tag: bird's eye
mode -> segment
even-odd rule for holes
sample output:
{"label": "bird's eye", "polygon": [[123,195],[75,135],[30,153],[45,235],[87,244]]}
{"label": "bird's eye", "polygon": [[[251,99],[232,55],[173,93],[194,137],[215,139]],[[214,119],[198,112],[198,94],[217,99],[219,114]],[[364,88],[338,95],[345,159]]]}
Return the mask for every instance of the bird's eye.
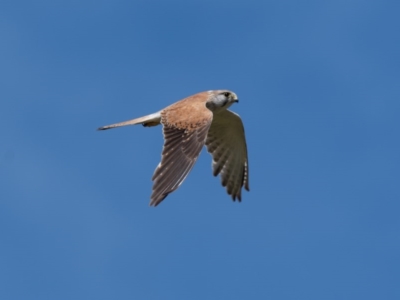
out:
{"label": "bird's eye", "polygon": [[222,94],[226,97],[229,97],[230,95],[230,93],[229,92],[225,92]]}

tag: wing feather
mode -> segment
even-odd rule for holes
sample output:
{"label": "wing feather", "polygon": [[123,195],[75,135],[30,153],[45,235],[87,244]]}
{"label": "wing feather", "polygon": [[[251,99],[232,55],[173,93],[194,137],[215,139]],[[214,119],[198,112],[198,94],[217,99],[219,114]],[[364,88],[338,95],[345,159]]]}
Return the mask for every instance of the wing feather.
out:
{"label": "wing feather", "polygon": [[238,115],[228,110],[225,110],[214,115],[213,120],[207,135],[206,143],[207,149],[213,157],[213,172],[214,176],[221,175],[221,184],[226,187],[228,195],[231,195],[233,200],[237,199],[241,202],[241,188],[243,187],[249,191],[248,170],[248,160],[247,149],[243,124]]}
{"label": "wing feather", "polygon": [[170,193],[177,189],[184,180],[194,165],[198,157],[205,142],[208,130],[210,127],[212,119],[212,114],[207,114],[203,122],[198,123],[196,127],[180,128],[170,124],[163,124],[164,139],[165,139],[161,162],[156,169],[152,178],[154,182],[150,205],[156,206]]}

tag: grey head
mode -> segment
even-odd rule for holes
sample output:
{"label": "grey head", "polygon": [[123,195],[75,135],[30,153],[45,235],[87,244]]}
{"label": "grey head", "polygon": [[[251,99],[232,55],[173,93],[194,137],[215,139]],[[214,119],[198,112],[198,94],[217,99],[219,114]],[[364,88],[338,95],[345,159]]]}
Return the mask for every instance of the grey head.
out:
{"label": "grey head", "polygon": [[236,94],[228,90],[218,90],[216,91],[209,91],[209,98],[207,102],[206,103],[206,107],[214,113],[218,113],[220,111],[225,110],[231,106],[234,103],[239,101]]}

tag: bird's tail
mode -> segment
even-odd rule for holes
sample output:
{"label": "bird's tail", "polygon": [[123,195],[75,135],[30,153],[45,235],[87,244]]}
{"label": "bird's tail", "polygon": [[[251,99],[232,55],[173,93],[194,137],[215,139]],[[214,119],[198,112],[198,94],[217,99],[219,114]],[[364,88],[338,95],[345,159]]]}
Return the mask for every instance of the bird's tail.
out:
{"label": "bird's tail", "polygon": [[134,119],[122,122],[104,126],[98,128],[98,130],[105,130],[113,128],[125,126],[130,125],[142,124],[144,126],[154,126],[159,125],[161,120],[161,116],[160,112],[158,112],[149,115]]}

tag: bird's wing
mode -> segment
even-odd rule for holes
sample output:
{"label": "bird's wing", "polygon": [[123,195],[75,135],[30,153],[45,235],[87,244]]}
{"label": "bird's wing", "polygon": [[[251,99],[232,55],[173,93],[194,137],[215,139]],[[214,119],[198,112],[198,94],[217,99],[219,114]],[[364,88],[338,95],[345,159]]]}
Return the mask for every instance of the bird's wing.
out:
{"label": "bird's wing", "polygon": [[[164,139],[164,144],[161,161],[155,171],[152,179],[154,182],[150,205],[156,206],[170,193],[177,189],[184,180],[192,168],[198,157],[205,142],[206,137],[212,121],[212,114],[202,103],[203,108],[194,115],[193,118],[188,119],[187,114],[182,114],[186,117],[175,122],[168,119],[168,113],[162,113],[162,119]],[[169,119],[174,119],[173,114]]]}
{"label": "bird's wing", "polygon": [[213,157],[213,171],[214,177],[221,173],[221,181],[223,186],[226,186],[227,193],[232,196],[233,201],[237,198],[241,202],[241,189],[244,185],[245,190],[249,190],[249,181],[247,148],[243,124],[241,118],[236,114],[228,110],[225,110],[219,113],[215,114],[207,136],[206,143],[207,149]]}

